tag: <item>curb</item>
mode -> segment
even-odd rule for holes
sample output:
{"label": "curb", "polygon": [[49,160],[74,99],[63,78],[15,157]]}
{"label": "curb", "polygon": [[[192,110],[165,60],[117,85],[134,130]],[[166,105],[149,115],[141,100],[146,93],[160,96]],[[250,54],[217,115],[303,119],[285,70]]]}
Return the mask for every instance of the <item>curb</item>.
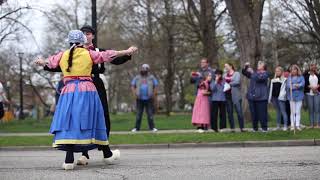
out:
{"label": "curb", "polygon": [[[293,140],[271,141],[254,141],[232,142],[224,142],[202,143],[183,143],[161,144],[131,144],[115,145],[111,145],[111,148],[116,149],[116,148],[121,149],[168,149],[191,148],[234,148],[238,147],[239,148],[262,147],[282,147],[305,146],[320,146],[320,139],[312,139],[308,140]],[[0,147],[0,151],[28,151],[32,150],[32,151],[55,150],[55,149],[50,146],[11,146],[9,147]]]}

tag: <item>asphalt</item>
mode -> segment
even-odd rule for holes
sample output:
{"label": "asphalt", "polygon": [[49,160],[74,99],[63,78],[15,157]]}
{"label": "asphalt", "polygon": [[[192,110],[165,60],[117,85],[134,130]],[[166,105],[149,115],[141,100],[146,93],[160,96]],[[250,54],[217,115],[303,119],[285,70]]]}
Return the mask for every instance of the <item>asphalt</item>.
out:
{"label": "asphalt", "polygon": [[[237,147],[221,148],[205,147],[207,148],[180,148],[158,149],[121,149],[121,160],[116,162],[112,165],[105,165],[102,161],[102,156],[101,152],[94,150],[89,152],[91,158],[88,166],[76,166],[73,171],[66,171],[61,168],[64,158],[64,152],[60,151],[50,150],[32,151],[34,150],[18,151],[0,151],[0,179],[3,180],[66,180],[101,180],[163,180],[210,180],[214,179],[233,180],[247,180],[294,179],[298,180],[307,179],[320,179],[320,146],[301,146],[299,147],[259,147],[241,148]],[[76,154],[76,160],[81,154]]]}

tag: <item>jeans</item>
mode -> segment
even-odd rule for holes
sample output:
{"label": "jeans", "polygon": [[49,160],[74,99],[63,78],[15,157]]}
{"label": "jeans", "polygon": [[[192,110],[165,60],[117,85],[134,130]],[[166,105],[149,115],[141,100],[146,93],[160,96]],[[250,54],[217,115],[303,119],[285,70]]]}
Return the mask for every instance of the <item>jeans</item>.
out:
{"label": "jeans", "polygon": [[219,112],[220,121],[219,124],[219,129],[223,129],[226,128],[226,110],[225,106],[226,106],[225,102],[221,101],[211,101],[211,116],[210,121],[211,119],[210,125],[211,123],[211,129],[215,130],[216,132],[218,129],[218,110]]}
{"label": "jeans", "polygon": [[254,131],[258,131],[258,122],[260,121],[261,126],[262,130],[267,131],[268,129],[268,111],[267,106],[268,102],[267,100],[263,101],[257,101],[249,100],[249,107],[252,119],[253,129]]}
{"label": "jeans", "polygon": [[239,102],[233,102],[233,104],[235,108],[237,115],[238,120],[240,129],[244,129],[244,117],[242,107],[242,100],[237,101]]}
{"label": "jeans", "polygon": [[147,114],[149,129],[151,130],[155,127],[154,125],[154,121],[153,112],[154,114],[153,105],[153,100],[151,99],[147,100],[143,100],[137,99],[137,108],[136,123],[135,128],[138,130],[140,130],[141,122],[144,110],[145,107],[146,109]]}
{"label": "jeans", "polygon": [[302,101],[290,101],[291,117],[291,122],[292,120],[291,126],[294,126],[294,123],[296,127],[300,127],[301,111],[302,105]]}
{"label": "jeans", "polygon": [[310,126],[314,126],[317,122],[319,125],[320,121],[320,95],[307,95],[307,102],[309,111],[310,125]]}
{"label": "jeans", "polygon": [[235,126],[233,112],[233,103],[231,97],[228,97],[226,101],[226,108],[228,116],[228,119],[230,124],[230,128],[233,129],[235,128]]}
{"label": "jeans", "polygon": [[[280,112],[282,116],[283,122],[284,127],[287,127],[288,125],[288,116],[286,108],[286,101],[284,101],[278,100],[279,108],[280,108]],[[277,122],[278,124],[278,121]]]}
{"label": "jeans", "polygon": [[4,110],[3,102],[0,102],[0,119],[2,119],[3,118],[5,113]]}
{"label": "jeans", "polygon": [[277,97],[272,97],[271,101],[273,105],[275,110],[276,110],[276,118],[277,126],[279,129],[281,122],[281,113],[279,101]]}

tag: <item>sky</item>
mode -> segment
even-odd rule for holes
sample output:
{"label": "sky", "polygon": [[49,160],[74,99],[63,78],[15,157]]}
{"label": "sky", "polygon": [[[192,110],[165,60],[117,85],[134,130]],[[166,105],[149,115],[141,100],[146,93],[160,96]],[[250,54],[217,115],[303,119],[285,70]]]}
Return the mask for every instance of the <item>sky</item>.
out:
{"label": "sky", "polygon": [[[63,3],[63,1],[61,0],[56,1],[52,0],[8,0],[9,4],[16,7],[22,7],[28,5],[35,9],[29,10],[28,11],[25,16],[22,17],[21,22],[33,31],[32,32],[33,36],[28,32],[26,31],[22,31],[25,32],[21,35],[23,39],[20,44],[14,45],[19,49],[20,49],[26,53],[41,53],[41,51],[44,41],[45,33],[50,33],[46,31],[47,18],[38,10],[42,10],[48,11],[52,8],[55,3]],[[6,46],[12,45],[10,41],[4,43],[5,47]]]}

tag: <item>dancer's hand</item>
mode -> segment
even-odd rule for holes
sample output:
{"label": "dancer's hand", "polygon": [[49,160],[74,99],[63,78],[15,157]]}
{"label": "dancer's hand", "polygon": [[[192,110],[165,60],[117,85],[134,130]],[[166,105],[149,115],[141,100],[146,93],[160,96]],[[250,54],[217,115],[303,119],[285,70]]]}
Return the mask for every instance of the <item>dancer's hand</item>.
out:
{"label": "dancer's hand", "polygon": [[132,46],[128,48],[127,51],[127,55],[131,55],[135,53],[138,49],[137,47],[133,46]]}
{"label": "dancer's hand", "polygon": [[41,58],[37,58],[34,62],[36,65],[41,66],[45,66],[46,64],[45,60]]}
{"label": "dancer's hand", "polygon": [[9,100],[5,100],[4,103],[8,105],[12,104],[11,103]]}

